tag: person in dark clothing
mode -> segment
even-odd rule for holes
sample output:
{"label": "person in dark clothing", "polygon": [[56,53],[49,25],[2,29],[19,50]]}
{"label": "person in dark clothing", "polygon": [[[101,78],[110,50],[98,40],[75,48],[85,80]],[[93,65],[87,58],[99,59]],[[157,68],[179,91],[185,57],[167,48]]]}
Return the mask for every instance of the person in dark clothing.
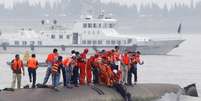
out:
{"label": "person in dark clothing", "polygon": [[54,88],[57,92],[58,91],[57,87],[59,86],[60,76],[60,69],[63,68],[62,59],[63,59],[62,56],[58,56],[58,58],[56,62],[52,65],[51,70],[52,76],[52,80],[53,90]]}
{"label": "person in dark clothing", "polygon": [[140,58],[140,54],[141,53],[137,52],[136,53],[135,52],[131,58],[130,68],[128,72],[128,79],[127,77],[128,81],[127,79],[128,85],[132,85],[132,74],[134,74],[134,81],[135,83],[134,84],[136,85],[138,79],[137,78],[137,66],[138,64],[143,65],[144,64],[143,60],[142,62]]}
{"label": "person in dark clothing", "polygon": [[99,84],[99,72],[97,67],[93,66],[92,65],[93,77],[93,83],[95,84]]}
{"label": "person in dark clothing", "polygon": [[66,70],[63,65],[61,69],[62,73],[63,81],[63,86],[67,87],[65,86],[67,86],[66,81]]}
{"label": "person in dark clothing", "polygon": [[74,87],[79,87],[78,81],[79,75],[79,70],[78,66],[75,66],[73,69],[73,77],[72,75],[73,84],[76,86]]}
{"label": "person in dark clothing", "polygon": [[[35,88],[35,84],[36,84],[36,71],[38,67],[38,60],[36,59],[36,55],[35,54],[32,54],[31,58],[28,59],[28,61],[27,61],[27,66],[28,66],[28,73],[29,73],[29,78],[31,83],[32,82],[32,88]],[[33,81],[33,82],[32,82]]]}
{"label": "person in dark clothing", "polygon": [[73,72],[73,74],[71,78],[72,79],[72,83],[73,83],[75,87],[79,87],[78,81],[79,79],[79,62],[81,58],[80,57],[80,53],[79,52],[75,52],[75,56],[76,58],[75,59],[77,63],[75,67],[74,65]]}
{"label": "person in dark clothing", "polygon": [[137,79],[137,64],[132,64],[130,70],[128,72],[128,84],[131,85],[132,85],[132,74],[134,74],[134,81],[136,85]]}

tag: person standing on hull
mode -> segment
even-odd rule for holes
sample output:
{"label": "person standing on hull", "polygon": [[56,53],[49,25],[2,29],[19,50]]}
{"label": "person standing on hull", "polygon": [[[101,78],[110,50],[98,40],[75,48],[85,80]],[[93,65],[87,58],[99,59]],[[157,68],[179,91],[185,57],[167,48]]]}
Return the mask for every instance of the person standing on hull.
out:
{"label": "person standing on hull", "polygon": [[[115,50],[113,50],[112,55],[113,53],[112,58],[112,62],[113,60],[112,67],[113,72],[114,70],[122,72],[121,71],[121,60],[120,62],[121,58],[119,50],[119,46],[115,46]],[[121,79],[122,74],[120,77]]]}
{"label": "person standing on hull", "polygon": [[21,60],[19,55],[17,53],[15,56],[15,60],[14,58],[11,62],[11,68],[13,72],[13,78],[11,86],[11,88],[15,89],[13,88],[15,88],[16,80],[17,78],[17,88],[20,89],[21,87],[21,83],[22,73],[24,77],[25,75],[24,66],[23,65],[23,61]]}
{"label": "person standing on hull", "polygon": [[87,57],[88,49],[87,48],[83,50],[85,51],[81,54],[80,55],[81,60],[80,61],[80,66],[79,64],[80,68],[80,78],[79,82],[80,80],[80,85],[84,85],[85,84],[86,72],[86,67]]}
{"label": "person standing on hull", "polygon": [[60,69],[63,68],[62,58],[63,60],[62,56],[58,56],[58,58],[54,64],[53,64],[51,68],[52,76],[52,80],[53,90],[54,88],[57,92],[58,91],[57,87],[59,86],[60,74]]}
{"label": "person standing on hull", "polygon": [[143,65],[144,63],[145,62],[141,61],[140,56],[140,52],[138,52],[140,51],[136,52],[132,55],[134,56],[131,56],[130,60],[131,62],[130,63],[130,67],[128,73],[128,82],[127,80],[128,84],[128,85],[132,85],[132,74],[134,74],[134,84],[136,85],[138,79],[137,76],[137,66],[138,64]]}
{"label": "person standing on hull", "polygon": [[66,57],[63,61],[63,64],[65,69],[66,75],[66,82],[65,80],[66,84],[66,87],[69,88],[73,88],[71,85],[71,79],[73,72],[73,68],[77,65],[76,60],[76,56],[75,55],[71,55],[73,56],[69,58],[70,57]]}
{"label": "person standing on hull", "polygon": [[48,54],[48,56],[46,60],[46,62],[48,65],[48,66],[45,77],[43,83],[44,86],[48,81],[49,78],[51,74],[51,68],[52,66],[56,61],[58,57],[59,56],[58,51],[57,49],[53,49],[53,53]]}
{"label": "person standing on hull", "polygon": [[32,88],[35,88],[36,80],[36,71],[38,67],[38,60],[36,59],[36,55],[35,54],[31,54],[33,55],[28,59],[27,63],[28,69],[29,79],[31,84],[32,81]]}
{"label": "person standing on hull", "polygon": [[127,84],[128,68],[129,68],[130,58],[128,53],[128,49],[127,51],[126,49],[124,54],[122,54],[121,58],[122,56],[121,60],[121,64],[122,76],[122,82],[123,84]]}
{"label": "person standing on hull", "polygon": [[79,77],[79,70],[80,66],[79,68],[80,61],[79,63],[80,59],[81,61],[80,54],[79,52],[75,52],[75,58],[73,58],[73,59],[75,63],[73,64],[75,64],[73,68],[73,70],[72,81],[75,87],[79,87],[78,81]]}
{"label": "person standing on hull", "polygon": [[93,79],[93,83],[95,84],[99,84],[99,71],[98,64],[101,59],[99,55],[97,54],[95,54],[94,59],[92,65]]}
{"label": "person standing on hull", "polygon": [[67,78],[67,75],[66,68],[68,68],[68,66],[70,59],[68,57],[66,58],[62,61],[63,65],[61,69],[62,70],[63,84],[64,87],[67,87],[67,80],[66,82]]}
{"label": "person standing on hull", "polygon": [[94,66],[94,58],[95,60],[94,56],[91,56],[87,61],[87,69],[86,67],[87,75],[87,84],[90,85],[91,85],[92,81],[92,69]]}

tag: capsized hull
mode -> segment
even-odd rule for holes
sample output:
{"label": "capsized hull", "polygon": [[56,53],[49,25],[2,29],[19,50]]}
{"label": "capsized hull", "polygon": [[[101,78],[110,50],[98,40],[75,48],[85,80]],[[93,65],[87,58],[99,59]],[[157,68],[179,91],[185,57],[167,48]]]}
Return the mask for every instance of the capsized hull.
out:
{"label": "capsized hull", "polygon": [[[55,91],[51,89],[38,88],[36,89],[22,89],[12,92],[8,92],[4,91],[0,93],[0,101],[14,101],[12,100],[19,101],[124,101],[123,97],[113,88],[108,88],[110,87],[96,85],[96,87],[100,89],[105,94],[100,94],[95,90],[88,86],[82,86],[78,88],[69,89],[61,87],[59,88],[59,92]],[[173,93],[177,94],[178,93],[182,90],[181,89],[179,85],[167,84],[139,84],[133,87],[127,87],[128,91],[131,95],[131,100],[134,101],[151,101],[157,99],[158,99],[163,96],[167,93]],[[180,95],[178,94],[178,98]]]}

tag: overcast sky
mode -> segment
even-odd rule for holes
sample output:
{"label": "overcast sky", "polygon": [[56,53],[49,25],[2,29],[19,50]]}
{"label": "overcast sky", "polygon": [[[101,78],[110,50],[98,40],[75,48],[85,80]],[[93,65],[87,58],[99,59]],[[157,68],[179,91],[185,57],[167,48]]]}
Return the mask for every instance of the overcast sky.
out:
{"label": "overcast sky", "polygon": [[[136,5],[138,8],[143,5],[152,5],[150,4],[154,3],[158,5],[162,8],[166,5],[169,9],[173,7],[174,7],[175,4],[180,5],[186,5],[190,7],[191,7],[192,1],[193,1],[193,5],[194,5],[199,2],[201,1],[201,0],[99,0],[104,3],[111,3],[109,2],[117,3],[121,5],[132,6],[132,5]],[[12,8],[16,5],[15,4],[21,3],[28,2],[28,3],[30,6],[39,5],[42,7],[45,7],[46,4],[48,4],[53,7],[54,4],[58,4],[62,1],[64,0],[0,0],[0,5],[2,5],[6,8]]]}

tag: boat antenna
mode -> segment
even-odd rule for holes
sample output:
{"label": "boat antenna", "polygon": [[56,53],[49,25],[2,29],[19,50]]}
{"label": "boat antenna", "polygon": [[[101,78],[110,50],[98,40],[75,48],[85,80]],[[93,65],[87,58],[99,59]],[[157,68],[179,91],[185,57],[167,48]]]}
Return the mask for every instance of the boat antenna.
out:
{"label": "boat antenna", "polygon": [[181,34],[182,28],[182,23],[180,23],[178,27],[177,33],[180,34]]}

